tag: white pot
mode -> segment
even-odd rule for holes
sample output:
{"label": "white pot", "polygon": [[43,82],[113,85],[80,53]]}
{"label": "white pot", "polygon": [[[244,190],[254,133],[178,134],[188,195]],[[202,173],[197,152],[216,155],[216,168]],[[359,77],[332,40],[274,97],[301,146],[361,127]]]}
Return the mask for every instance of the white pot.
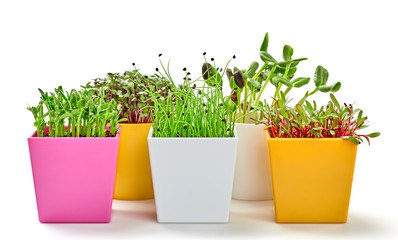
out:
{"label": "white pot", "polygon": [[158,223],[223,223],[228,222],[235,163],[238,138],[235,131],[235,137],[231,138],[156,138],[152,136],[152,126],[148,136],[148,142],[156,208]]}
{"label": "white pot", "polygon": [[232,198],[242,200],[269,200],[273,199],[273,195],[271,177],[269,156],[267,140],[265,134],[264,125],[260,124],[259,125],[238,123],[236,125],[237,132],[239,136],[238,146],[233,189]]}

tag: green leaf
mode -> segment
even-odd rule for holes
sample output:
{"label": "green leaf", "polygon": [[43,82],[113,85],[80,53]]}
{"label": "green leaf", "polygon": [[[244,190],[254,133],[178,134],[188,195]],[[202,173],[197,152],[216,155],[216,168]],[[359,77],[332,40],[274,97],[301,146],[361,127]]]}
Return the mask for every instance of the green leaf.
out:
{"label": "green leaf", "polygon": [[332,90],[332,86],[319,86],[318,89],[320,92],[330,92]]}
{"label": "green leaf", "polygon": [[255,75],[257,68],[258,70],[259,64],[259,63],[254,61],[254,62],[251,63],[249,67],[245,73],[246,78],[251,78]]}
{"label": "green leaf", "polygon": [[380,132],[376,132],[366,135],[371,138],[375,138],[380,136]]}
{"label": "green leaf", "polygon": [[284,106],[286,102],[286,99],[284,94],[281,90],[280,94],[282,103],[283,103]]}
{"label": "green leaf", "polygon": [[304,61],[309,59],[307,58],[297,58],[299,59],[294,59],[290,62],[292,62],[292,65],[295,64],[294,66],[296,66],[299,62]]}
{"label": "green leaf", "polygon": [[316,68],[314,76],[314,80],[315,84],[317,87],[322,86],[326,84],[328,79],[328,71],[320,65]]}
{"label": "green leaf", "polygon": [[299,78],[293,79],[291,82],[292,86],[298,88],[305,85],[309,83],[310,79],[309,77],[301,77]]}
{"label": "green leaf", "polygon": [[331,92],[337,92],[341,87],[341,83],[339,82],[337,82],[332,85],[332,89]]}
{"label": "green leaf", "polygon": [[349,136],[346,136],[342,137],[342,138],[347,140],[353,142],[353,143],[358,145],[359,143],[358,139],[354,138],[356,137]]}
{"label": "green leaf", "polygon": [[288,45],[285,45],[283,49],[283,57],[286,62],[291,61],[292,58],[291,58],[293,54],[294,51],[292,47]]}
{"label": "green leaf", "polygon": [[247,83],[249,87],[251,90],[255,90],[261,87],[261,85],[258,81],[251,79],[247,82]]}
{"label": "green leaf", "polygon": [[262,51],[267,52],[268,45],[269,39],[268,32],[267,32],[264,37],[262,44],[260,48],[260,52]]}
{"label": "green leaf", "polygon": [[292,87],[292,84],[289,82],[290,81],[280,76],[276,76],[273,78],[277,79],[275,80],[289,87]]}
{"label": "green leaf", "polygon": [[330,97],[335,106],[339,109],[340,109],[340,104],[339,103],[333,94],[331,92]]}
{"label": "green leaf", "polygon": [[318,86],[318,90],[322,92],[336,92],[340,89],[341,85],[341,84],[342,83],[338,82],[331,85],[327,86],[326,85]]}
{"label": "green leaf", "polygon": [[[297,71],[297,67],[295,67],[291,66],[289,69],[289,71],[287,75],[287,76],[291,76]],[[278,65],[275,71],[277,73],[284,74],[286,70],[286,68],[283,68]]]}
{"label": "green leaf", "polygon": [[358,115],[357,119],[360,120],[362,118],[363,112],[361,109],[358,114]]}
{"label": "green leaf", "polygon": [[276,64],[277,64],[277,61],[268,53],[264,51],[260,51],[260,57],[263,62],[272,62]]}
{"label": "green leaf", "polygon": [[278,81],[276,77],[278,76],[273,77],[271,80],[270,80],[272,84],[276,87],[278,86]]}

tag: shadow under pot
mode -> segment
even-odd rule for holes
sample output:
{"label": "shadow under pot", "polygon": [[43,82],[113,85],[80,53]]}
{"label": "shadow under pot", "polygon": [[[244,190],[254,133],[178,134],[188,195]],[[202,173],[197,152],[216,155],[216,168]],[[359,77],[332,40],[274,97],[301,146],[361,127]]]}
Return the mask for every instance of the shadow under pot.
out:
{"label": "shadow under pot", "polygon": [[[36,131],[28,140],[33,176],[39,219],[41,223],[105,223],[110,222],[112,205],[116,164],[120,130],[115,137],[40,137],[36,137]],[[48,126],[46,132],[48,132]]]}
{"label": "shadow under pot", "polygon": [[163,138],[153,137],[152,127],[148,136],[148,140],[156,206],[158,223],[228,223],[236,154],[238,138],[235,131],[235,137],[221,138]]}
{"label": "shadow under pot", "polygon": [[347,220],[355,162],[357,149],[357,145],[349,141],[338,138],[270,138],[267,131],[270,157],[270,162],[274,196],[274,201],[276,222],[281,223],[345,223]]}

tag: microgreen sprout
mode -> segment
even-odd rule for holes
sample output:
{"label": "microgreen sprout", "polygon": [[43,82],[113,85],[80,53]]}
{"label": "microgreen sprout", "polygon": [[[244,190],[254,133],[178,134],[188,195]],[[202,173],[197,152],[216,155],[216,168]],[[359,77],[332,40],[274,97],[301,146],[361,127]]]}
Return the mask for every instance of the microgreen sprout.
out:
{"label": "microgreen sprout", "polygon": [[[97,94],[99,89],[104,89],[105,102],[109,102],[113,99],[123,107],[120,115],[120,119],[126,118],[128,123],[151,123],[150,112],[152,105],[153,107],[153,102],[149,94],[144,91],[142,87],[150,88],[157,91],[167,85],[165,85],[164,77],[160,73],[156,73],[150,76],[142,75],[133,63],[135,69],[131,71],[127,71],[122,75],[118,73],[108,73],[106,78],[96,78],[92,83],[88,83],[84,86],[81,86],[85,89],[92,89],[96,90]],[[155,71],[159,72],[158,67]]]}
{"label": "microgreen sprout", "polygon": [[234,119],[235,114],[234,109],[229,107],[230,96],[223,97],[222,86],[222,78],[224,73],[219,73],[215,67],[215,61],[212,62],[214,66],[206,61],[205,52],[204,55],[205,62],[202,67],[202,76],[196,79],[192,80],[188,77],[188,71],[183,83],[179,85],[175,85],[171,77],[168,61],[167,70],[160,59],[160,63],[168,80],[170,83],[163,94],[158,91],[154,91],[154,87],[135,82],[146,91],[146,92],[153,100],[154,104],[150,111],[153,121],[154,137],[234,137],[234,121],[227,121],[226,119]]}
{"label": "microgreen sprout", "polygon": [[263,110],[265,116],[262,122],[267,126],[270,136],[274,138],[341,138],[346,139],[356,144],[360,144],[365,138],[370,145],[370,138],[378,137],[381,133],[377,132],[368,134],[359,134],[358,131],[367,127],[366,123],[367,117],[363,117],[363,111],[359,109],[354,109],[351,104],[340,104],[331,92],[330,97],[331,99],[326,106],[322,106],[318,109],[316,102],[311,103],[307,100],[302,104],[296,104],[293,108],[287,106],[287,102],[284,97],[275,101],[275,104],[269,106],[265,101]]}
{"label": "microgreen sprout", "polygon": [[[99,97],[94,97],[95,89],[78,91],[74,90],[67,92],[60,86],[50,93],[44,92],[40,89],[41,99],[37,107],[27,107],[32,112],[35,119],[35,126],[37,129],[36,137],[100,137],[115,136],[120,127],[117,125],[121,110],[121,106],[117,104],[115,100],[104,102],[103,91],[98,92]],[[107,133],[107,124],[110,124],[110,131]],[[48,125],[48,133],[44,132]],[[43,109],[46,108],[47,113]]]}
{"label": "microgreen sprout", "polygon": [[[292,79],[297,70],[298,64],[303,61],[307,60],[307,58],[299,58],[293,59],[294,50],[291,46],[285,45],[283,49],[283,61],[277,61],[268,51],[268,47],[269,37],[267,32],[260,47],[260,57],[262,61],[262,66],[254,60],[247,69],[241,69],[234,67],[233,71],[227,68],[227,76],[229,80],[232,91],[232,100],[239,106],[236,121],[245,123],[249,120],[249,115],[258,111],[262,106],[261,97],[269,82],[275,87],[274,101],[280,99],[282,94],[285,96],[294,88],[299,88],[309,83],[310,77],[300,77]],[[306,93],[302,99],[302,103],[310,96],[314,94],[318,91],[323,92],[337,92],[342,84],[338,82],[326,87],[328,76],[328,71],[319,65],[314,76],[315,90]],[[283,92],[281,88],[286,87]],[[260,119],[264,116],[260,115]]]}

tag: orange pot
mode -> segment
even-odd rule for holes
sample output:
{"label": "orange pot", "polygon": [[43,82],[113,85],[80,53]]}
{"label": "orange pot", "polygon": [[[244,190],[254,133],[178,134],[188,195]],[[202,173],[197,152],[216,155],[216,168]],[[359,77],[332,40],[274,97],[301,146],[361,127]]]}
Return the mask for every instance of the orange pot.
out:
{"label": "orange pot", "polygon": [[281,223],[345,223],[347,219],[357,148],[357,145],[349,141],[338,138],[311,139],[309,138],[270,138],[267,131],[270,158],[270,162],[274,196],[275,214],[276,222]]}
{"label": "orange pot", "polygon": [[121,123],[122,128],[120,137],[116,173],[114,191],[114,199],[127,200],[138,200],[151,199],[154,197],[152,180],[148,148],[147,139],[150,127],[151,127],[152,123],[131,124],[127,123]]}

